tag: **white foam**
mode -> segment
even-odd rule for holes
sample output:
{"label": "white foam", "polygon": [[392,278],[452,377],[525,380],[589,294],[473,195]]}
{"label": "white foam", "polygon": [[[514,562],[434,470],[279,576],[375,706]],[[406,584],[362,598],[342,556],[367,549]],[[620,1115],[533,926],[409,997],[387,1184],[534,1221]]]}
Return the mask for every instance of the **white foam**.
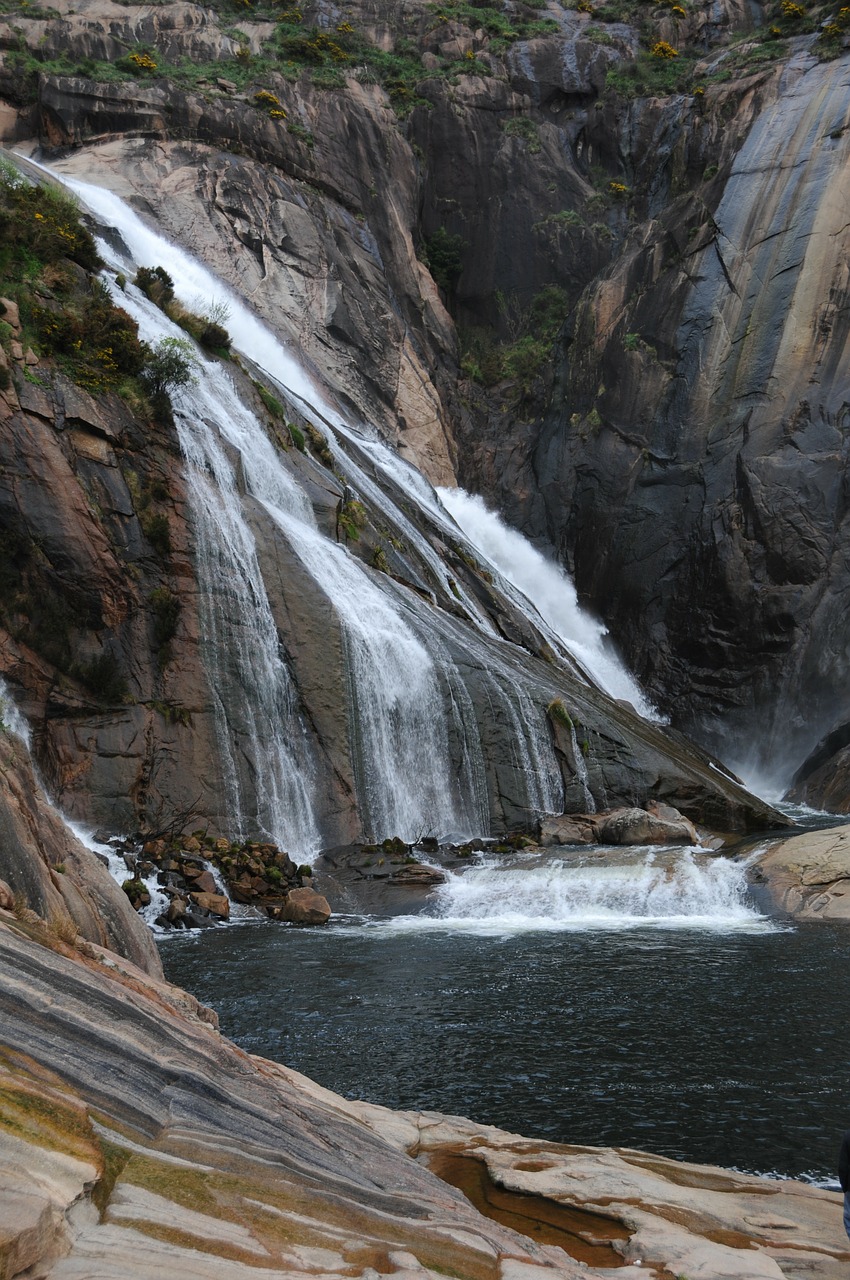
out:
{"label": "white foam", "polygon": [[496,936],[534,932],[622,931],[643,928],[721,932],[774,932],[778,927],[747,902],[746,864],[719,857],[709,857],[695,848],[662,857],[656,850],[634,850],[631,861],[620,864],[555,860],[545,863],[506,866],[502,860],[489,860],[458,873],[450,873],[446,884],[437,891],[437,910],[430,916],[403,916],[380,923],[381,930],[391,932],[449,931],[484,936]]}

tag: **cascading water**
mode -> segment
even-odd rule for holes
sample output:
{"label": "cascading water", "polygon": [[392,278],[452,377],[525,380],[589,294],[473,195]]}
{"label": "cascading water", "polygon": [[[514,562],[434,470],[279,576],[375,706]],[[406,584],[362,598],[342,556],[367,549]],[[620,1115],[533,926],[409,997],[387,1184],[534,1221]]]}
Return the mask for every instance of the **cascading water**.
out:
{"label": "cascading water", "polygon": [[[249,493],[260,501],[318,587],[331,601],[341,624],[353,696],[355,761],[364,820],[373,838],[481,833],[480,814],[470,814],[450,771],[446,712],[434,660],[403,616],[396,589],[384,589],[351,553],[318,532],[308,499],[284,467],[256,417],[239,400],[224,369],[198,354],[200,377],[174,395],[178,432],[187,461],[199,547],[199,568],[212,643],[211,661],[226,779],[238,821],[245,822],[240,753],[258,775],[266,812],[250,815],[277,840],[305,857],[316,851],[317,839],[306,785],[311,773],[305,751],[293,750],[304,738],[295,716],[288,674],[277,650],[276,629],[257,563],[254,541],[241,512],[234,471],[218,441],[218,434],[239,453],[241,473]],[[149,264],[163,265],[195,303],[222,295],[218,282],[178,249],[153,234],[116,197],[75,182],[70,186]],[[149,342],[183,334],[131,286],[116,300],[137,319],[142,337]],[[230,325],[237,340],[249,330],[252,356],[257,357],[256,331],[261,329],[267,359],[274,340],[239,303]],[[294,365],[297,397],[316,396],[301,372],[275,342],[276,381]],[[101,254],[117,271],[128,266],[109,245],[101,242]],[[234,713],[244,705],[245,717],[234,726]]]}
{"label": "cascading water", "polygon": [[576,769],[576,775],[583,790],[585,805],[585,813],[596,813],[596,805],[589,786],[589,776],[583,752],[579,746],[574,723],[570,720],[570,731],[571,743]]}
{"label": "cascading water", "polygon": [[[120,886],[132,876],[124,859],[113,846],[96,839],[89,829],[66,816],[54,802],[44,786],[34,762],[30,760],[33,772],[46,802],[73,837],[98,857]],[[31,745],[31,735],[28,723],[17,707],[4,682],[0,679],[0,724],[21,741],[29,752]],[[155,919],[167,909],[170,900],[159,888],[154,875],[147,878],[145,882],[151,901],[140,913],[151,928],[155,928]]]}
{"label": "cascading water", "polygon": [[652,849],[635,849],[628,860],[617,850],[618,863],[594,859],[506,864],[504,859],[485,861],[458,874],[452,874],[438,892],[437,910],[430,916],[400,917],[384,926],[393,930],[446,929],[467,933],[494,934],[534,931],[616,930],[640,928],[770,931],[776,927],[748,903],[745,864],[724,858],[710,857],[695,848],[662,853]]}
{"label": "cascading water", "polygon": [[22,741],[29,750],[31,739],[29,726],[24,718],[18,710],[4,682],[0,679],[0,725]]}
{"label": "cascading water", "polygon": [[[203,628],[229,824],[239,837],[261,833],[302,857],[314,856],[320,844],[311,798],[314,770],[289,673],[280,653],[274,620],[257,558],[255,539],[242,512],[235,471],[212,424],[228,427],[221,434],[238,448],[258,447],[252,438],[257,434],[265,448],[259,464],[275,458],[272,447],[220,368],[198,355],[199,377],[173,396],[176,429],[186,463],[186,477],[197,542],[197,558]],[[131,286],[115,300],[133,315],[143,339],[152,343],[182,332]],[[117,266],[122,265],[105,243],[101,252]]]}
{"label": "cascading water", "polygon": [[479,555],[491,565],[521,594],[543,621],[547,635],[564,646],[612,698],[628,700],[643,717],[657,721],[659,717],[633,678],[606,643],[607,628],[580,609],[573,582],[560,567],[547,559],[518,531],[509,526],[478,497],[459,489],[438,488],[437,492],[443,504],[466,535]]}

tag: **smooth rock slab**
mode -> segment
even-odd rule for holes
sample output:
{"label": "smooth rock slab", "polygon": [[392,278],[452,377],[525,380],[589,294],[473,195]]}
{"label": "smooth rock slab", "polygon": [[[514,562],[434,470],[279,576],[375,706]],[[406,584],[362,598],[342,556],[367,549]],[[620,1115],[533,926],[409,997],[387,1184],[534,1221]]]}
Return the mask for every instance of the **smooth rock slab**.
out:
{"label": "smooth rock slab", "polygon": [[759,858],[750,873],[755,885],[764,891],[773,907],[805,920],[850,920],[850,825],[811,832],[772,844]]}

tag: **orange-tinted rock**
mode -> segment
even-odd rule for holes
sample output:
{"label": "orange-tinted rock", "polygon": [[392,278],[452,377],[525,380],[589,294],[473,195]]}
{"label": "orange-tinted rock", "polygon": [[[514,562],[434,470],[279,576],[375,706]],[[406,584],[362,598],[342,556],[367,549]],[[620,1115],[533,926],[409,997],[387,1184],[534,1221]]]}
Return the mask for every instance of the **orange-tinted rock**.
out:
{"label": "orange-tinted rock", "polygon": [[230,912],[230,902],[226,896],[218,893],[198,892],[192,892],[190,896],[193,902],[201,909],[222,919],[228,919]]}
{"label": "orange-tinted rock", "polygon": [[327,901],[323,896],[308,888],[298,888],[291,890],[282,909],[280,918],[291,923],[306,925],[325,925],[331,916],[331,910]]}

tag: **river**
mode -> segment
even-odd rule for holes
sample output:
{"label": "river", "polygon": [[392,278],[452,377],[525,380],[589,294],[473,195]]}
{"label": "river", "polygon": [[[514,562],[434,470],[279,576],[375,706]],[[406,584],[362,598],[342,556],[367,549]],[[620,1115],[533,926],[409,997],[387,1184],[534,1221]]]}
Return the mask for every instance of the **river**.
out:
{"label": "river", "polygon": [[[564,871],[534,917],[524,902],[500,915],[474,877],[453,890],[439,920],[336,918],[327,929],[313,931],[256,923],[161,939],[166,973],[219,1011],[223,1031],[249,1051],[284,1062],[341,1094],[400,1108],[430,1109],[467,1116],[533,1137],[578,1144],[632,1146],[670,1156],[754,1172],[821,1179],[832,1177],[841,1133],[850,1121],[845,1009],[850,1005],[846,928],[824,924],[800,926],[761,917],[726,860],[715,860],[694,878],[693,866],[648,884],[645,872],[632,865],[630,896],[608,869],[594,893],[573,884],[572,915],[564,909]],[[688,882],[690,907],[683,908],[682,874]],[[606,919],[599,911],[603,898],[612,906]]]}

